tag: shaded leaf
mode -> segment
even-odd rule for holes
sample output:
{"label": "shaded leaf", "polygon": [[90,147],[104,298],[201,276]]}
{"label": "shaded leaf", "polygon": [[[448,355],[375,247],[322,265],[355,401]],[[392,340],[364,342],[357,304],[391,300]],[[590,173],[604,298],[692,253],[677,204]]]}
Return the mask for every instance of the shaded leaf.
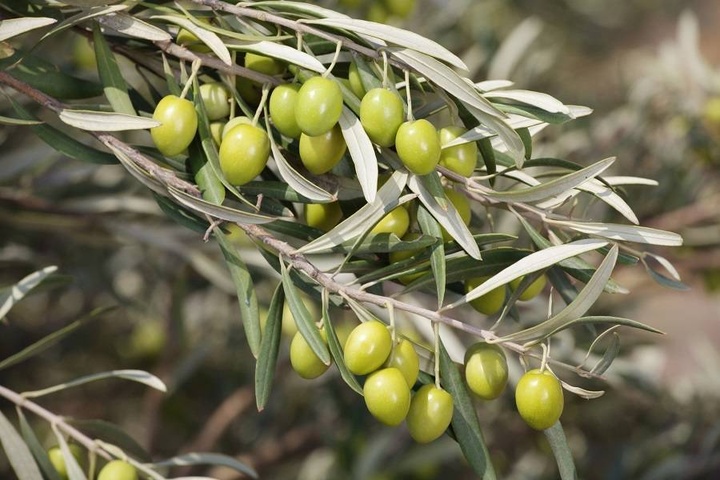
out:
{"label": "shaded leaf", "polygon": [[133,116],[137,115],[129,96],[126,82],[123,77],[115,57],[110,48],[98,24],[95,24],[93,30],[93,41],[98,71],[105,95],[114,111],[120,113]]}
{"label": "shaded leaf", "polygon": [[318,319],[314,319],[304,304],[296,287],[282,259],[280,263],[283,288],[289,307],[299,331],[308,344],[320,361],[327,365],[331,364],[331,358],[327,344],[323,341],[316,323]]}
{"label": "shaded leaf", "polygon": [[328,313],[327,309],[323,305],[322,319],[326,334],[330,353],[341,375],[341,377],[350,388],[361,396],[363,395],[363,390],[361,386],[354,375],[350,372],[345,363],[342,346],[338,337],[334,326]]}
{"label": "shaded leaf", "polygon": [[283,305],[285,300],[283,285],[278,283],[269,306],[265,326],[260,345],[260,349],[255,368],[255,385],[256,405],[259,412],[263,410],[271,392],[277,361],[282,330]]}
{"label": "shaded leaf", "polygon": [[256,359],[259,355],[261,340],[261,333],[257,299],[252,277],[246,265],[238,254],[235,248],[224,233],[217,227],[214,231],[214,235],[218,242],[236,288],[238,302],[240,309],[240,317],[242,321],[247,341],[252,353]]}
{"label": "shaded leaf", "polygon": [[[431,247],[430,263],[432,272],[436,285],[436,292],[438,308],[440,308],[444,302],[446,282],[446,262],[445,251],[443,242],[437,241]],[[442,233],[441,228],[437,222],[427,210],[426,208],[420,207],[417,211],[417,220],[423,233],[433,238],[442,238]]]}
{"label": "shaded leaf", "polygon": [[246,464],[239,461],[232,457],[225,455],[213,453],[189,453],[180,455],[152,464],[156,467],[182,466],[203,465],[212,465],[228,467],[239,472],[256,479],[259,478],[257,472]]}
{"label": "shaded leaf", "polygon": [[0,370],[10,367],[37,355],[51,347],[89,321],[100,315],[114,309],[116,307],[101,307],[93,310],[88,314],[64,327],[46,336],[17,353],[6,358],[0,362]]}
{"label": "shaded leaf", "polygon": [[573,480],[577,479],[577,474],[572,454],[563,429],[561,424],[558,420],[554,425],[543,432],[547,438],[556,460],[558,467],[561,480]]}
{"label": "shaded leaf", "polygon": [[454,407],[451,426],[454,434],[466,459],[475,472],[484,480],[494,480],[496,476],[478,420],[477,415],[470,396],[457,366],[451,359],[441,342],[439,347],[440,357],[440,370],[442,377],[442,386],[452,395]]}
{"label": "shaded leaf", "polygon": [[50,480],[62,480],[57,471],[51,462],[46,450],[40,442],[21,409],[17,409],[18,419],[20,428],[20,432],[27,446],[31,452],[38,466],[46,479]]}

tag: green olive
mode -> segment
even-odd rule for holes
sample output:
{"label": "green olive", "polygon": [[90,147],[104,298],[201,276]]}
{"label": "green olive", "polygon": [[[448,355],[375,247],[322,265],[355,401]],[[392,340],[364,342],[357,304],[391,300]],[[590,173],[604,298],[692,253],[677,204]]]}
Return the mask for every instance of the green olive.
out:
{"label": "green olive", "polygon": [[[293,337],[290,348],[290,360],[292,368],[303,378],[308,379],[316,378],[323,374],[329,367],[329,365],[324,364],[317,356],[299,331]],[[324,329],[320,329],[321,338],[326,342],[327,335]]]}
{"label": "green olive", "polygon": [[395,140],[396,150],[400,159],[409,171],[418,175],[425,175],[434,171],[440,159],[441,149],[439,137],[436,129],[430,122],[424,119],[419,120],[403,122],[398,129]]}
{"label": "green olive", "polygon": [[331,170],[341,160],[347,149],[346,143],[339,125],[335,124],[331,129],[324,133],[316,136],[310,136],[303,133],[300,135],[299,148],[300,159],[307,170],[316,175],[324,174]]}
{"label": "green olive", "polygon": [[333,80],[319,76],[315,76],[306,81],[299,89],[295,107],[295,114],[297,123],[301,131],[309,136],[317,136],[325,134],[335,126],[342,114],[343,104],[342,92],[338,84]]}
{"label": "green olive", "polygon": [[270,97],[269,104],[269,111],[270,117],[274,125],[281,134],[291,138],[300,138],[301,131],[296,120],[295,113],[295,108],[299,89],[299,85],[293,84],[285,84],[275,87]]}
{"label": "green olive", "polygon": [[394,234],[399,238],[403,237],[409,228],[410,218],[405,206],[400,205],[389,212],[377,223],[373,227],[370,232],[370,234],[376,234],[385,233]]}
{"label": "green olive", "polygon": [[371,141],[383,147],[391,147],[395,142],[395,137],[400,126],[403,122],[404,116],[403,105],[402,101],[398,95],[384,88],[375,88],[367,92],[362,99],[360,107],[360,118],[362,126],[368,135]]}
{"label": "green olive", "polygon": [[357,375],[366,375],[376,370],[384,364],[392,350],[392,340],[391,335],[387,327],[382,323],[378,321],[372,320],[360,324],[352,330],[345,344],[344,357],[346,365],[351,372]]}
{"label": "green olive", "polygon": [[506,386],[508,379],[508,366],[506,357],[503,351],[498,345],[479,342],[469,347],[465,355],[465,376],[466,382],[470,390],[479,397],[484,400],[492,400],[500,396]]}
{"label": "green olive", "polygon": [[405,339],[401,339],[400,341],[394,344],[391,352],[384,364],[385,367],[392,367],[396,368],[401,372],[407,383],[409,388],[413,387],[419,374],[419,358],[411,342]]}
{"label": "green olive", "polygon": [[371,414],[382,423],[389,426],[397,426],[404,420],[407,415],[410,406],[411,396],[410,390],[401,372],[396,368],[383,368],[372,373],[368,376],[363,387],[363,393],[366,405]]}
{"label": "green olive", "polygon": [[219,152],[220,165],[227,180],[234,185],[242,185],[252,180],[260,174],[265,167],[270,153],[270,142],[264,130],[252,125],[240,124],[231,129],[222,141]]}
{"label": "green olive", "polygon": [[564,405],[563,390],[560,381],[550,372],[546,370],[535,369],[527,372],[521,377],[516,387],[515,396],[518,411],[525,422],[534,429],[543,430],[551,427],[558,421],[562,413]]}
{"label": "green olive", "polygon": [[[493,315],[499,311],[503,307],[505,300],[506,290],[504,285],[494,289],[487,293],[469,302],[475,310],[486,315]],[[465,291],[467,293],[474,289],[491,277],[478,277],[469,279],[465,283]]]}
{"label": "green olive", "polygon": [[208,118],[211,121],[220,119],[228,116],[230,112],[230,101],[231,103],[230,93],[225,85],[219,82],[213,82],[204,84],[200,86],[200,94],[204,104]]}
{"label": "green olive", "polygon": [[[469,200],[465,195],[460,192],[447,188],[444,191],[447,198],[450,201],[457,211],[461,219],[466,226],[469,225],[472,217],[472,212]],[[452,240],[452,236],[443,227],[442,230],[443,241],[447,242]]]}
{"label": "green olive", "polygon": [[163,155],[170,156],[178,155],[187,149],[196,134],[198,123],[197,113],[192,102],[186,99],[182,99],[174,95],[167,95],[161,99],[157,105],[153,114],[153,119],[160,121],[161,125],[150,129],[152,139],[156,147]]}
{"label": "green olive", "polygon": [[343,213],[338,202],[330,202],[332,203],[314,204],[305,204],[304,209],[304,214],[306,222],[309,226],[328,232],[338,224],[342,218]]}
{"label": "green olive", "polygon": [[252,121],[253,120],[246,116],[238,116],[231,119],[224,125],[221,138],[224,139],[228,132],[238,125],[244,124],[249,125],[253,125]]}
{"label": "green olive", "polygon": [[246,52],[244,60],[244,66],[247,68],[257,72],[272,76],[281,74],[285,71],[286,65],[281,61],[274,58],[250,52]]}
{"label": "green olive", "polygon": [[[530,300],[540,294],[544,288],[547,282],[546,276],[542,275],[534,281],[519,295],[518,299],[524,301]],[[524,276],[515,279],[510,282],[510,287],[513,291],[517,289],[524,278]]]}
{"label": "green olive", "polygon": [[107,463],[100,471],[96,480],[138,480],[137,472],[134,466],[122,460],[114,460]]}
{"label": "green olive", "polygon": [[447,391],[432,384],[424,385],[413,395],[406,420],[407,426],[411,436],[417,443],[428,443],[440,437],[447,429],[452,419],[454,407],[453,397]]}
{"label": "green olive", "polygon": [[[471,142],[449,147],[442,148],[439,164],[465,177],[470,177],[473,173],[477,163],[478,155],[478,145],[474,142]],[[439,132],[441,145],[445,145],[466,133],[465,128],[458,126],[449,126],[440,129]]]}

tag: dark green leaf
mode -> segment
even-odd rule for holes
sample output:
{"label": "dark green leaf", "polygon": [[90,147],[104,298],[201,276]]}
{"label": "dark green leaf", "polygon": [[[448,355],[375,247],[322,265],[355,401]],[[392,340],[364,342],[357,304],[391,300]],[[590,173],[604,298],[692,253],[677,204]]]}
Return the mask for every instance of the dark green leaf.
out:
{"label": "dark green leaf", "polygon": [[571,451],[561,424],[558,420],[553,426],[543,431],[551,447],[557,463],[561,480],[575,480],[577,475]]}
{"label": "dark green leaf", "polygon": [[283,307],[285,299],[283,286],[280,283],[276,288],[269,306],[265,327],[260,346],[260,350],[256,364],[255,371],[255,384],[256,404],[259,412],[263,410],[270,395],[275,372],[279,349],[280,340],[282,332],[282,325]]}
{"label": "dark green leaf", "polygon": [[166,197],[153,192],[153,196],[163,212],[169,217],[178,223],[196,232],[203,233],[207,231],[209,224],[206,220],[202,219],[186,209],[173,202]]}
{"label": "dark green leaf", "polygon": [[36,57],[24,57],[23,63],[19,64],[9,72],[15,78],[52,97],[62,100],[71,100],[93,98],[102,94],[102,87],[97,83],[75,77],[59,71],[57,67]]}
{"label": "dark green leaf", "polygon": [[532,157],[532,138],[528,128],[520,128],[516,130],[518,134],[522,141],[525,148],[525,158],[528,160]]}
{"label": "dark green leaf", "polygon": [[215,229],[214,234],[219,244],[237,291],[238,302],[240,309],[240,314],[247,340],[253,356],[257,358],[260,350],[261,334],[257,300],[254,286],[251,275],[246,265],[237,253],[236,249],[220,229]]}
{"label": "dark green leaf", "polygon": [[[487,172],[490,174],[495,174],[497,170],[496,169],[495,152],[492,146],[491,139],[489,137],[478,140],[478,145],[481,156],[486,167]],[[492,186],[492,180],[491,183]]]}
{"label": "dark green leaf", "polygon": [[282,281],[286,298],[292,314],[299,331],[313,351],[321,361],[327,365],[331,364],[331,358],[327,344],[323,341],[316,323],[317,319],[313,318],[305,306],[289,273],[283,262],[280,262]]}
{"label": "dark green leaf", "polygon": [[323,323],[327,337],[328,345],[331,355],[343,379],[350,388],[360,395],[363,395],[363,390],[356,378],[349,370],[345,364],[343,350],[332,322],[328,313],[327,308],[323,305],[322,317]]}
{"label": "dark green leaf", "polygon": [[47,452],[38,439],[35,433],[22,412],[19,408],[17,411],[20,429],[23,439],[33,455],[44,476],[49,480],[62,480],[50,460]]}
{"label": "dark green leaf", "polygon": [[484,480],[494,480],[496,476],[471,398],[456,365],[452,360],[441,342],[439,350],[440,354],[440,368],[443,387],[452,395],[454,403],[453,418],[451,423],[455,437],[458,442],[465,457],[475,472]]}
{"label": "dark green leaf", "polygon": [[120,448],[133,457],[145,462],[150,461],[151,457],[145,449],[137,443],[137,441],[119,426],[113,423],[104,420],[88,419],[68,419],[67,422],[77,428],[90,437],[104,441],[114,445]]}
{"label": "dark green leaf", "polygon": [[[443,242],[437,241],[430,247],[431,251],[430,262],[432,272],[435,279],[437,300],[439,309],[443,305],[446,285],[446,260],[444,246]],[[440,226],[430,213],[425,207],[420,206],[417,211],[417,219],[423,233],[433,238],[442,238],[442,230]]]}
{"label": "dark green leaf", "polygon": [[612,336],[610,338],[610,344],[606,349],[602,357],[590,371],[592,374],[601,375],[608,369],[620,351],[620,338],[617,332],[612,332]]}
{"label": "dark green leaf", "polygon": [[[30,127],[35,133],[39,137],[50,146],[57,151],[71,158],[95,164],[115,164],[119,162],[114,155],[93,148],[78,141],[57,129],[47,124],[38,124]],[[25,120],[36,120],[33,116],[17,103],[11,99],[15,111]]]}
{"label": "dark green leaf", "polygon": [[15,354],[4,359],[0,364],[0,370],[10,367],[35,356],[41,353],[57,343],[68,335],[72,333],[89,321],[117,307],[102,307],[95,309],[85,316],[54,332],[46,336]]}
{"label": "dark green leaf", "polygon": [[94,23],[93,30],[93,41],[98,70],[101,81],[103,85],[103,90],[107,99],[115,112],[131,115],[137,115],[130,98],[128,92],[127,84],[123,77],[114,55],[110,49],[98,23]]}

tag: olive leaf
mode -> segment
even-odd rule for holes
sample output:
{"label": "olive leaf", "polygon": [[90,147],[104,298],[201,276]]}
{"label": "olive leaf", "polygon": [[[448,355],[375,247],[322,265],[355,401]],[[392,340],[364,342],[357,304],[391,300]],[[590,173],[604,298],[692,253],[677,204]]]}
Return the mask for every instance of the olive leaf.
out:
{"label": "olive leaf", "polygon": [[0,24],[0,41],[6,40],[35,29],[50,25],[57,22],[57,19],[46,17],[26,17],[24,18],[12,18],[4,19]]}
{"label": "olive leaf", "polygon": [[12,468],[19,480],[42,480],[42,476],[38,467],[28,447],[21,436],[7,418],[0,411],[0,442]]}

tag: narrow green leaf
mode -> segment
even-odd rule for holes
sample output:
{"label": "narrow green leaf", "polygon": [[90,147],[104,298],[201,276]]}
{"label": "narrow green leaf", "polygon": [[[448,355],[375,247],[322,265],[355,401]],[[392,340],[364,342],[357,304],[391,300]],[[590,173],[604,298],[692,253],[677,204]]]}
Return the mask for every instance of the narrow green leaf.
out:
{"label": "narrow green leaf", "polygon": [[[194,176],[195,182],[200,190],[203,199],[216,205],[220,205],[224,202],[226,190],[220,178],[218,178],[209,160],[205,158],[202,144],[204,139],[202,138],[204,134],[209,135],[209,129],[200,128],[201,132],[201,142],[193,141],[188,150],[189,155],[188,162],[190,169]],[[196,106],[201,108],[201,115],[204,114],[204,107],[200,99]],[[200,121],[201,126],[206,122]],[[199,94],[196,98],[198,100]]]}
{"label": "narrow green leaf", "polygon": [[618,252],[618,246],[614,245],[584,288],[578,294],[574,300],[565,308],[549,319],[539,324],[524,330],[505,336],[504,340],[523,342],[542,339],[566,327],[565,325],[583,316],[597,300],[602,293],[616,263]]}
{"label": "narrow green leaf", "polygon": [[[438,309],[443,305],[446,285],[446,261],[444,243],[438,240],[431,246],[430,265],[436,285],[436,293],[438,301]],[[441,227],[425,207],[420,206],[417,211],[417,219],[423,233],[437,239],[442,237]]]}
{"label": "narrow green leaf", "polygon": [[119,426],[113,423],[103,420],[91,419],[89,420],[72,418],[67,420],[68,423],[77,428],[90,437],[104,441],[120,448],[125,452],[133,457],[146,462],[152,460],[147,451],[130,435]]}
{"label": "narrow green leaf", "polygon": [[[113,155],[88,146],[78,141],[48,124],[30,126],[34,133],[47,144],[57,151],[71,158],[97,164],[115,164],[119,162]],[[16,112],[25,120],[37,120],[15,101],[10,99]]]}
{"label": "narrow green leaf", "polygon": [[[579,257],[572,257],[557,263],[560,267],[575,278],[585,283],[590,280],[595,269],[595,267]],[[537,231],[522,215],[516,214],[516,218],[520,221],[527,233],[538,248],[543,249],[549,248],[553,245]],[[629,291],[610,278],[604,288],[607,293],[614,293],[627,294]]]}
{"label": "narrow green leaf", "polygon": [[79,78],[61,71],[55,66],[41,59],[27,55],[21,63],[16,65],[7,72],[17,79],[59,100],[66,100],[89,99],[102,94],[102,86],[96,82]]}
{"label": "narrow green leaf", "polygon": [[237,296],[240,309],[240,315],[248,343],[252,353],[256,359],[259,355],[261,339],[261,333],[257,299],[253,282],[252,277],[246,265],[237,253],[235,248],[224,233],[219,229],[214,229],[214,235],[218,242],[224,257],[237,291]]}
{"label": "narrow green leaf", "polygon": [[263,410],[269,398],[272,387],[276,366],[282,329],[283,306],[285,299],[283,285],[278,283],[269,306],[265,327],[260,346],[260,349],[255,368],[255,387],[256,403],[258,411]]}
{"label": "narrow green leaf", "polygon": [[452,304],[444,307],[445,310],[457,307],[481,296],[496,288],[506,284],[513,280],[529,273],[544,269],[558,263],[564,259],[576,256],[606,246],[606,241],[591,239],[583,239],[562,245],[554,246],[533,253],[511,265],[484,282]]}
{"label": "narrow green leaf", "polygon": [[477,141],[480,153],[487,170],[488,174],[495,174],[496,172],[495,152],[492,146],[491,138],[484,138]]}
{"label": "narrow green leaf", "polygon": [[59,114],[60,120],[69,125],[82,130],[93,131],[120,131],[149,129],[160,125],[160,122],[151,118],[117,113],[87,110],[78,110],[64,109]]}
{"label": "narrow green leaf", "polygon": [[0,363],[0,370],[10,367],[37,355],[51,347],[89,321],[115,308],[116,307],[101,307],[93,310],[88,314],[64,327],[46,336],[17,353],[6,358]]}
{"label": "narrow green leaf", "polygon": [[367,134],[361,124],[359,118],[346,107],[344,107],[339,122],[345,140],[352,160],[355,166],[356,174],[363,191],[364,197],[369,204],[374,201],[376,196],[378,179],[378,164],[375,149]]}
{"label": "narrow green leaf", "polygon": [[439,177],[432,175],[419,176],[415,175],[410,175],[408,182],[408,186],[413,192],[417,193],[421,202],[440,225],[442,225],[457,243],[472,257],[477,259],[481,259],[481,253],[470,232],[452,203],[447,197],[443,197],[445,205],[441,205],[433,191],[442,191]]}
{"label": "narrow green leaf", "polygon": [[27,398],[35,398],[39,397],[99,380],[111,378],[116,378],[133,381],[144,384],[162,392],[166,392],[167,388],[163,382],[157,377],[147,372],[140,370],[115,370],[83,376],[74,380],[43,389],[39,390],[23,392],[23,396]]}
{"label": "narrow green leaf", "polygon": [[365,205],[326,234],[298,249],[298,253],[319,253],[327,251],[350,240],[352,240],[365,233],[387,213],[399,204],[398,200],[407,181],[407,173],[397,170],[391,176],[379,190],[374,201]]}
{"label": "narrow green leaf", "polygon": [[43,474],[49,480],[62,480],[50,460],[47,452],[38,439],[35,433],[26,418],[21,409],[17,409],[20,431],[25,442],[31,452]]}
{"label": "narrow green leaf", "polygon": [[590,371],[590,373],[597,375],[601,375],[605,373],[619,353],[620,351],[620,337],[614,330],[610,339],[610,343],[606,349],[602,357]]}
{"label": "narrow green leaf", "polygon": [[50,275],[58,270],[56,266],[49,266],[34,272],[28,275],[15,284],[0,291],[0,319],[3,319],[12,308],[16,304],[38,285]]}
{"label": "narrow green leaf", "polygon": [[558,420],[553,426],[543,431],[555,456],[558,467],[561,480],[573,480],[577,479],[577,474],[572,454],[563,429],[561,424]]}
{"label": "narrow green leaf", "polygon": [[221,61],[228,65],[232,65],[232,58],[227,48],[224,43],[217,34],[195,24],[187,18],[173,15],[155,15],[152,19],[164,20],[176,24],[195,35],[201,41],[210,48]]}
{"label": "narrow green leaf", "polygon": [[220,454],[212,453],[189,453],[177,456],[166,460],[153,463],[155,467],[183,466],[204,465],[212,465],[228,467],[255,479],[259,478],[257,472],[250,467],[232,457]]}
{"label": "narrow green leaf", "polygon": [[316,355],[325,365],[330,365],[331,359],[327,344],[323,341],[316,323],[318,319],[313,318],[303,303],[297,288],[294,284],[285,264],[282,260],[280,263],[283,288],[291,312],[295,320],[298,330]]}
{"label": "narrow green leaf", "polygon": [[205,233],[209,226],[208,222],[194,215],[186,209],[165,197],[153,192],[153,196],[163,212],[174,221],[196,232]]}
{"label": "narrow green leaf", "polygon": [[329,350],[334,362],[337,366],[342,378],[350,388],[360,395],[363,396],[363,390],[361,386],[354,375],[350,372],[345,363],[343,350],[336,332],[325,305],[323,304],[322,319],[327,338]]}
{"label": "narrow green leaf", "polygon": [[93,41],[98,71],[105,95],[109,102],[115,112],[136,116],[137,114],[133,106],[128,93],[127,84],[123,77],[114,55],[110,49],[98,23],[95,23],[93,27]]}
{"label": "narrow green leaf", "polygon": [[80,466],[77,460],[70,450],[64,435],[59,430],[56,424],[51,425],[61,451],[65,464],[69,480],[87,480],[87,477]]}
{"label": "narrow green leaf", "polygon": [[30,450],[23,439],[5,416],[0,411],[0,442],[6,454],[8,460],[14,472],[19,480],[42,480],[42,476]]}
{"label": "narrow green leaf", "polygon": [[17,119],[12,117],[0,116],[0,124],[7,125],[17,125],[21,126],[40,125],[44,123],[42,121],[34,120]]}
{"label": "narrow green leaf", "polygon": [[602,173],[614,163],[616,157],[611,157],[600,161],[581,170],[573,172],[556,179],[530,187],[516,190],[497,192],[499,191],[488,192],[486,197],[499,201],[528,202],[534,202],[546,199],[563,193],[573,189]]}
{"label": "narrow green leaf", "polygon": [[455,436],[465,457],[477,475],[484,480],[494,480],[496,476],[473,404],[457,366],[452,360],[442,343],[440,343],[440,369],[443,387],[452,395],[454,405],[453,416],[451,425]]}
{"label": "narrow green leaf", "polygon": [[681,246],[683,242],[682,237],[675,233],[646,227],[609,223],[580,222],[570,221],[557,221],[552,223],[569,228],[576,231],[590,235],[594,235],[613,240],[655,245],[662,246]]}
{"label": "narrow green leaf", "polygon": [[202,199],[187,193],[172,186],[168,186],[168,193],[179,202],[190,209],[206,214],[213,218],[218,219],[245,224],[259,224],[272,222],[275,218],[243,210],[215,204]]}
{"label": "narrow green leaf", "polygon": [[516,131],[521,139],[525,148],[525,159],[527,160],[531,159],[532,155],[532,138],[530,132],[530,130],[526,127],[522,128],[516,129]]}

